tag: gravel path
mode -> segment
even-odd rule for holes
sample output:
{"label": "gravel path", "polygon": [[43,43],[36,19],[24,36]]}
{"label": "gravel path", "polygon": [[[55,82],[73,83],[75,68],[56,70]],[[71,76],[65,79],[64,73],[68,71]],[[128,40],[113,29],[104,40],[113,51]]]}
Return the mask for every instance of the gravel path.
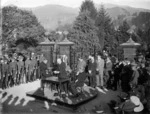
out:
{"label": "gravel path", "polygon": [[40,87],[40,80],[36,81],[31,83],[23,84],[4,90],[0,90],[0,95],[1,99],[0,108],[1,113],[3,114],[7,113],[8,114],[14,114],[39,113],[45,114],[46,113],[50,114],[57,113],[80,113],[78,112],[89,114],[89,113],[93,113],[97,110],[100,110],[104,112],[107,114],[113,113],[112,109],[111,111],[112,106],[111,103],[119,102],[119,100],[118,96],[120,93],[121,92],[110,91],[112,90],[104,91],[100,89],[96,90],[98,91],[98,96],[94,99],[80,106],[78,110],[76,111],[71,110],[67,108],[57,105],[58,106],[53,106],[53,105],[49,103],[50,109],[48,110],[44,108],[44,101],[38,100],[31,97],[26,96],[26,92],[28,92],[34,90],[35,90]]}

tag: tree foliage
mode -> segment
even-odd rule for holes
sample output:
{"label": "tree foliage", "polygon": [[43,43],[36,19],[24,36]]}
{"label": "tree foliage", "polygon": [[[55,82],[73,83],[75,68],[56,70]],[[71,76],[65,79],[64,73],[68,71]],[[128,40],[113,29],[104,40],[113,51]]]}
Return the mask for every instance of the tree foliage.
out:
{"label": "tree foliage", "polygon": [[114,35],[113,31],[114,33],[113,25],[111,21],[111,18],[107,15],[106,11],[102,5],[100,9],[99,9],[97,17],[95,23],[98,28],[98,33],[97,31],[99,39],[99,40],[102,47],[103,48],[107,47],[111,49],[113,45],[112,45],[114,41],[114,37],[113,33]]}
{"label": "tree foliage", "polygon": [[9,46],[16,46],[22,43],[26,48],[30,46],[36,46],[37,43],[42,40],[43,36],[45,32],[44,28],[41,26],[36,17],[32,12],[20,9],[14,6],[7,6],[2,9],[3,19],[2,28],[3,26],[2,42],[5,43],[9,44]]}
{"label": "tree foliage", "polygon": [[120,44],[126,42],[130,37],[129,32],[128,34],[128,29],[129,31],[130,27],[126,21],[123,21],[123,24],[121,26],[120,25],[118,30],[119,32],[119,37],[120,35],[119,39],[118,39]]}
{"label": "tree foliage", "polygon": [[94,4],[92,0],[87,0],[83,1],[83,2],[80,8],[80,12],[83,12],[88,10],[89,11],[89,15],[91,18],[91,19],[95,20],[97,15],[97,9],[96,9]]}
{"label": "tree foliage", "polygon": [[132,20],[132,24],[135,25],[139,28],[145,31],[147,31],[149,29],[150,25],[150,13],[148,12],[140,12],[139,15],[135,16]]}
{"label": "tree foliage", "polygon": [[91,51],[89,50],[94,49],[94,47],[98,49],[100,49],[99,38],[98,40],[97,33],[97,28],[95,26],[94,21],[90,18],[89,13],[88,11],[83,11],[85,12],[80,12],[79,16],[76,19],[74,23],[72,31],[71,31],[69,36],[70,40],[74,42],[75,44],[75,48],[76,50],[80,50],[80,49],[84,50],[85,53]]}

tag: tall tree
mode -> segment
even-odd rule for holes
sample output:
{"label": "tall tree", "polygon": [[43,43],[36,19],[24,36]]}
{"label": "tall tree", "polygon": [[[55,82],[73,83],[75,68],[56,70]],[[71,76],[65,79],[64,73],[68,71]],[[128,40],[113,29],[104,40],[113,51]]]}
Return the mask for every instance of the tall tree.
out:
{"label": "tall tree", "polygon": [[70,33],[70,40],[74,42],[75,42],[75,47],[77,50],[80,49],[84,50],[85,53],[83,54],[88,54],[85,52],[91,51],[89,50],[94,49],[95,46],[97,49],[101,49],[100,48],[99,40],[97,34],[97,29],[95,25],[93,20],[89,17],[89,12],[87,11],[83,11],[85,12],[80,12],[79,16],[76,19],[74,23],[72,31]]}
{"label": "tall tree", "polygon": [[97,9],[96,9],[94,4],[92,0],[87,0],[83,1],[83,2],[80,8],[80,12],[84,12],[84,11],[88,10],[90,14],[88,15],[94,20],[95,20],[97,15]]}
{"label": "tall tree", "polygon": [[128,31],[130,28],[130,27],[126,20],[122,22],[124,23],[120,26],[119,25],[119,29],[118,29],[121,36],[119,39],[119,42],[122,43],[126,42],[129,38],[130,36],[128,32]]}
{"label": "tall tree", "polygon": [[17,45],[21,43],[24,45],[26,46],[24,47],[34,46],[40,41],[41,41],[43,36],[45,32],[45,30],[38,21],[36,17],[32,12],[20,9],[14,6],[7,6],[2,9],[3,19],[2,25],[3,27],[2,42],[5,43],[9,43],[7,44],[12,45],[16,44]]}
{"label": "tall tree", "polygon": [[135,25],[139,28],[145,31],[147,31],[149,29],[150,25],[150,20],[149,22],[150,18],[150,13],[148,12],[140,12],[138,16],[136,16],[131,20],[133,25]]}
{"label": "tall tree", "polygon": [[113,30],[113,25],[111,21],[111,18],[107,15],[106,11],[103,6],[104,5],[102,5],[98,12],[98,13],[95,23],[98,28],[98,32],[97,30],[98,34],[99,40],[102,47],[102,48],[107,47],[112,48],[113,41],[114,39],[113,34],[114,28]]}

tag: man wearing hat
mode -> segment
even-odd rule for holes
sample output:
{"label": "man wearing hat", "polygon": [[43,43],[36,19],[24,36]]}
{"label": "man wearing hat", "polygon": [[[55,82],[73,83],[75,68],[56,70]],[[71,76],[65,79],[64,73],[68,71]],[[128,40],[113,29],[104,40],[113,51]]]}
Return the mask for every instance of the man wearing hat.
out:
{"label": "man wearing hat", "polygon": [[126,112],[129,114],[131,113],[131,114],[135,113],[140,112],[144,109],[144,107],[140,100],[137,96],[130,96],[130,99],[127,100],[119,105],[119,107],[115,107],[115,109],[119,108],[121,111]]}

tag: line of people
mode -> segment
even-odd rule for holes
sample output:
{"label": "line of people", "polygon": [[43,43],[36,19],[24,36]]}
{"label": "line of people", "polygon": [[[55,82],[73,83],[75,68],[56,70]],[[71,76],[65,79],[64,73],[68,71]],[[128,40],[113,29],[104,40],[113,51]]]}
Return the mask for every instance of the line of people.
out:
{"label": "line of people", "polygon": [[43,60],[44,57],[42,53],[40,56],[36,56],[35,53],[31,53],[29,56],[17,55],[15,52],[12,56],[8,56],[7,54],[2,57],[0,61],[0,76],[1,88],[4,89],[17,85],[24,83],[28,83],[29,82],[34,81],[41,78],[40,73],[39,63]]}

